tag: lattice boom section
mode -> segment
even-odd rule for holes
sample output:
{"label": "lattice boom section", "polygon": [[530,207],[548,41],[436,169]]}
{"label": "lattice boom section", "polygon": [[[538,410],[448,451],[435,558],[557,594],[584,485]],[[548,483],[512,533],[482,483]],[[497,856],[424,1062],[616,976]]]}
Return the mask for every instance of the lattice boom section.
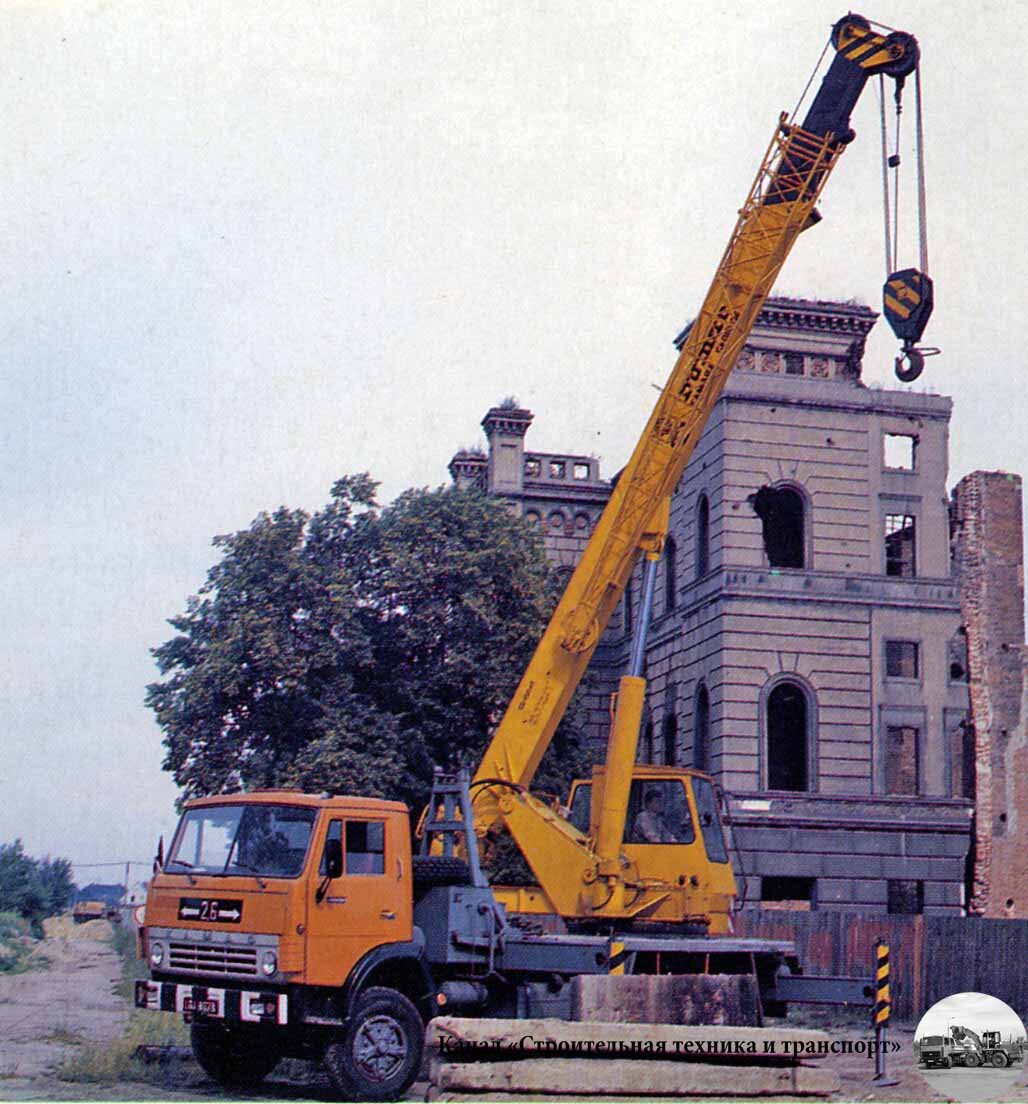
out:
{"label": "lattice boom section", "polygon": [[808,223],[815,202],[844,146],[785,123],[782,119],[769,146],[710,289],[646,429],[598,525],[596,535],[604,542],[599,557],[588,557],[593,570],[565,624],[564,648],[577,653],[592,647],[604,626],[597,623],[598,612],[612,589],[623,589],[642,537],[661,502],[674,490],[709,415],[797,236]]}

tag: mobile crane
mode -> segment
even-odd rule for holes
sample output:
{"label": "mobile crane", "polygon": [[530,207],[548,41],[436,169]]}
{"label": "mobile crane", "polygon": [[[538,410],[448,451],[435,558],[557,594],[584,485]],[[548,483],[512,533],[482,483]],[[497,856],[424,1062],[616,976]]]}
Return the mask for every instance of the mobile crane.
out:
{"label": "mobile crane", "polygon": [[[669,497],[797,235],[817,221],[816,200],[852,134],[848,118],[869,75],[882,74],[901,83],[918,65],[917,41],[905,32],[879,33],[863,17],[848,15],[833,27],[834,58],[802,125],[781,117],[709,291],[658,402],[470,785],[466,777],[436,781],[419,857],[412,855],[407,808],[397,802],[277,790],[188,801],[167,857],[151,882],[140,939],[151,973],[135,987],[138,1007],[180,1012],[191,1022],[194,1054],[206,1071],[226,1085],[253,1085],[284,1055],[322,1058],[338,1090],[348,1098],[394,1099],[409,1087],[421,1063],[424,1020],[442,1007],[482,1015],[570,1015],[573,979],[582,974],[748,972],[765,1011],[793,999],[865,1002],[863,980],[802,978],[790,944],[729,937],[735,884],[711,778],[699,771],[634,766],[645,682],[641,675],[649,602],[644,602],[628,675],[621,681],[606,760],[570,797],[574,823],[527,788],[640,555],[646,559],[644,591],[651,596],[667,523]],[[931,282],[922,270],[889,273],[885,310],[904,343],[908,379],[920,369],[917,345],[931,309]],[[499,826],[507,826],[540,883],[532,890],[489,886],[478,859],[478,837]],[[680,803],[677,844],[626,841],[625,820],[640,791],[664,786]],[[561,931],[510,922],[514,914],[550,914]]]}

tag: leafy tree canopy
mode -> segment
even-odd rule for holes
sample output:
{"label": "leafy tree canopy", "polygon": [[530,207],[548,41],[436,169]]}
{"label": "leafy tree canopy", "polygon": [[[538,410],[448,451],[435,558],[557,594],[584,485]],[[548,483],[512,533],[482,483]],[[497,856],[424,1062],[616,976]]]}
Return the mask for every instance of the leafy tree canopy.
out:
{"label": "leafy tree canopy", "polygon": [[48,856],[38,861],[25,854],[21,840],[16,840],[12,843],[0,844],[0,912],[14,912],[30,921],[37,935],[42,935],[41,921],[47,917],[60,913],[70,902],[75,892],[70,861],[62,858],[54,859]]}
{"label": "leafy tree canopy", "polygon": [[[475,765],[519,678],[555,600],[555,583],[536,531],[501,503],[471,489],[410,490],[380,510],[370,475],[340,478],[326,507],[311,515],[285,508],[257,517],[247,530],[214,538],[222,556],[183,613],[169,622],[178,634],[154,650],[162,680],[148,687],[147,701],[164,733],[165,763],[187,797],[279,785],[400,798],[417,808],[427,797],[433,766]],[[562,782],[583,760],[580,737],[570,721],[557,735],[546,782]]]}

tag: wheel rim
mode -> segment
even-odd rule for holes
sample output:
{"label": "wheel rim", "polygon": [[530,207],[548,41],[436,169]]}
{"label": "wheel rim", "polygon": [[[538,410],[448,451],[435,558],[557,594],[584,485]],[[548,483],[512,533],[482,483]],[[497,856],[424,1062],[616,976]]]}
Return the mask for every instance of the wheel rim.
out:
{"label": "wheel rim", "polygon": [[386,1081],[402,1067],[408,1052],[407,1034],[400,1022],[390,1015],[381,1014],[367,1018],[356,1031],[353,1041],[353,1058],[357,1067],[368,1080],[376,1082]]}

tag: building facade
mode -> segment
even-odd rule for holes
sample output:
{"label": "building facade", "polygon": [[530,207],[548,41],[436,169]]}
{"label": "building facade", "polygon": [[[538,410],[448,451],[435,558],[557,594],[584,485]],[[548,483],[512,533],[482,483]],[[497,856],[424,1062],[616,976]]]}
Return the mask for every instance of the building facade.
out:
{"label": "building facade", "polygon": [[[974,894],[971,864],[983,843],[975,840],[974,811],[981,748],[969,719],[968,641],[951,551],[947,473],[950,400],[939,396],[865,387],[859,376],[865,339],[877,317],[867,306],[772,298],[767,303],[673,496],[668,541],[660,569],[645,663],[649,687],[639,754],[643,760],[701,767],[717,777],[729,799],[739,874],[749,902],[774,907],[958,913]],[[610,489],[593,458],[525,452],[528,410],[495,407],[484,419],[489,453],[456,455],[450,469],[457,482],[473,480],[543,526],[548,552],[565,567],[575,562]],[[592,714],[597,747],[605,744],[608,709],[605,697],[623,671],[639,599],[637,577],[593,661],[602,685]]]}

